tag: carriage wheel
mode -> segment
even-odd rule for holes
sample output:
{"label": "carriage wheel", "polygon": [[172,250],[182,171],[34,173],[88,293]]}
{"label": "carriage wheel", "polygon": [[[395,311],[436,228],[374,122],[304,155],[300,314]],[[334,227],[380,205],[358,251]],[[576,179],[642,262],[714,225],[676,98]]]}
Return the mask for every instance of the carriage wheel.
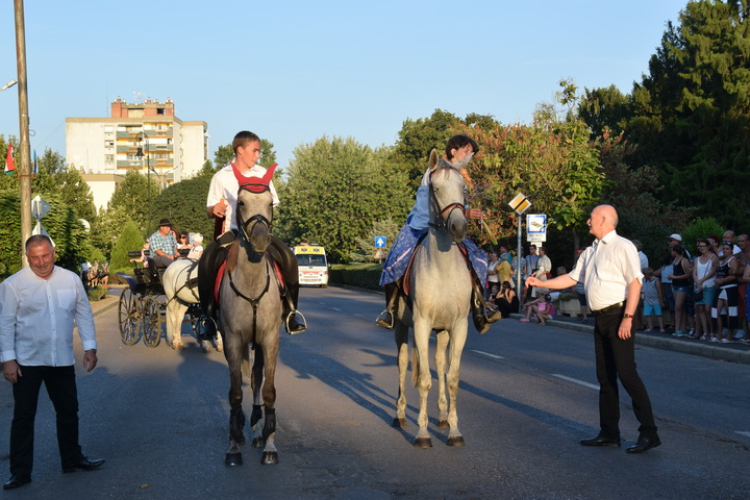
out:
{"label": "carriage wheel", "polygon": [[142,323],[144,344],[153,349],[159,345],[161,338],[160,308],[158,302],[151,297],[147,297],[144,301],[143,321]]}
{"label": "carriage wheel", "polygon": [[132,293],[131,289],[128,287],[122,290],[118,306],[119,314],[119,324],[122,342],[126,345],[131,346],[135,344],[138,340],[139,334],[139,326],[141,314],[140,299]]}

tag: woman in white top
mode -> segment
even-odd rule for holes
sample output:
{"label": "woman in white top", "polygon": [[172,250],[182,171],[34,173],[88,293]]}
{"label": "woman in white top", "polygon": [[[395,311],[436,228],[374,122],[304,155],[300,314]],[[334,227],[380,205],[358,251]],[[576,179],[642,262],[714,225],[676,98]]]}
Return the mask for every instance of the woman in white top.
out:
{"label": "woman in white top", "polygon": [[710,242],[705,238],[699,238],[697,241],[697,248],[699,255],[694,262],[693,272],[695,307],[695,333],[691,338],[699,338],[704,341],[715,335],[713,328],[713,323],[710,317],[710,310],[714,300],[716,292],[715,274],[718,263],[718,257],[712,252]]}

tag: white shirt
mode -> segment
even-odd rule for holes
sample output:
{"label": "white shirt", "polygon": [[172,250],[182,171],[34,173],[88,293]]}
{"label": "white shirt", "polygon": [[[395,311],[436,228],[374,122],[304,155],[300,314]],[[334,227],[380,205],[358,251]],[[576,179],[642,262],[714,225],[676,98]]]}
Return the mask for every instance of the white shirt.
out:
{"label": "white shirt", "polygon": [[641,268],[642,269],[649,267],[649,265],[648,258],[644,252],[640,251],[638,251],[639,260]]}
{"label": "white shirt", "polygon": [[[237,229],[236,219],[234,215],[239,189],[239,182],[235,176],[231,163],[215,173],[211,181],[207,198],[207,208],[219,203],[223,197],[227,204],[226,219],[230,224],[230,229]],[[254,165],[253,167],[241,175],[248,178],[255,177],[261,177],[266,173],[267,169],[258,165]],[[279,200],[272,180],[268,185],[273,198],[273,206],[279,205]]]}
{"label": "white shirt", "polygon": [[92,310],[80,277],[65,269],[56,266],[48,279],[39,278],[28,266],[0,283],[0,296],[2,303],[0,314],[0,359],[3,362],[15,359],[20,366],[74,366],[73,337],[74,320],[85,351],[97,348],[96,335]]}
{"label": "white shirt", "polygon": [[614,229],[600,240],[596,241],[582,253],[570,275],[575,280],[583,283],[589,308],[593,311],[599,310],[627,299],[627,287],[636,279],[640,281],[643,277],[640,267],[640,260],[636,249],[631,241],[618,235]]}

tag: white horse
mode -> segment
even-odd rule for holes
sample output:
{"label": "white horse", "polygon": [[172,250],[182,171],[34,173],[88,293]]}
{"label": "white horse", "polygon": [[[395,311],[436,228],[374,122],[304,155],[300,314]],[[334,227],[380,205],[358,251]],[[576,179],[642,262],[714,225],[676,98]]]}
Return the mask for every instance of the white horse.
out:
{"label": "white horse", "polygon": [[[456,407],[461,355],[467,338],[469,309],[472,290],[471,278],[465,258],[456,243],[463,241],[467,231],[465,212],[465,183],[460,171],[464,168],[471,156],[455,164],[439,158],[434,149],[430,156],[430,221],[428,233],[416,249],[410,275],[406,277],[412,300],[410,308],[404,295],[400,296],[395,328],[395,334],[398,351],[399,394],[394,425],[402,427],[406,424],[405,412],[406,406],[405,381],[408,364],[408,327],[414,327],[414,347],[412,353],[412,378],[420,393],[419,431],[415,439],[414,446],[424,448],[433,446],[428,432],[427,399],[432,383],[428,358],[429,338],[432,331],[437,331],[435,359],[439,386],[438,406],[440,427],[450,427],[447,445],[461,446],[465,443],[459,430]],[[450,341],[446,399],[446,351]]]}
{"label": "white horse", "polygon": [[[167,298],[166,318],[167,322],[167,338],[170,345],[177,350],[182,349],[183,345],[181,337],[182,322],[189,307],[195,307],[200,303],[197,282],[197,260],[191,259],[178,259],[168,266],[164,272],[162,284]],[[202,318],[194,316],[190,319],[195,322],[193,326],[198,341],[201,348],[206,349],[202,333],[205,329]],[[216,335],[215,339],[217,352],[223,351],[223,343],[220,335]]]}

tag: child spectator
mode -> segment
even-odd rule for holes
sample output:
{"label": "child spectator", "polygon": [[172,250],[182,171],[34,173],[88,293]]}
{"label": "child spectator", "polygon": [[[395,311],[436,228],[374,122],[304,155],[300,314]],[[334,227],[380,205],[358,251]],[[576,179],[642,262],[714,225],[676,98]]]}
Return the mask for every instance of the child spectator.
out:
{"label": "child spectator", "polygon": [[660,280],[654,276],[653,268],[647,267],[642,270],[644,275],[642,289],[643,302],[644,302],[643,316],[647,319],[648,328],[646,333],[654,331],[653,320],[653,316],[657,317],[660,330],[660,333],[665,333],[662,315],[662,307],[664,302],[661,284]]}
{"label": "child spectator", "polygon": [[545,326],[547,320],[552,319],[554,315],[554,307],[551,301],[551,295],[547,293],[547,294],[523,305],[523,308],[526,309],[526,316],[520,320],[521,322],[528,323],[532,314],[536,315],[540,325]]}

